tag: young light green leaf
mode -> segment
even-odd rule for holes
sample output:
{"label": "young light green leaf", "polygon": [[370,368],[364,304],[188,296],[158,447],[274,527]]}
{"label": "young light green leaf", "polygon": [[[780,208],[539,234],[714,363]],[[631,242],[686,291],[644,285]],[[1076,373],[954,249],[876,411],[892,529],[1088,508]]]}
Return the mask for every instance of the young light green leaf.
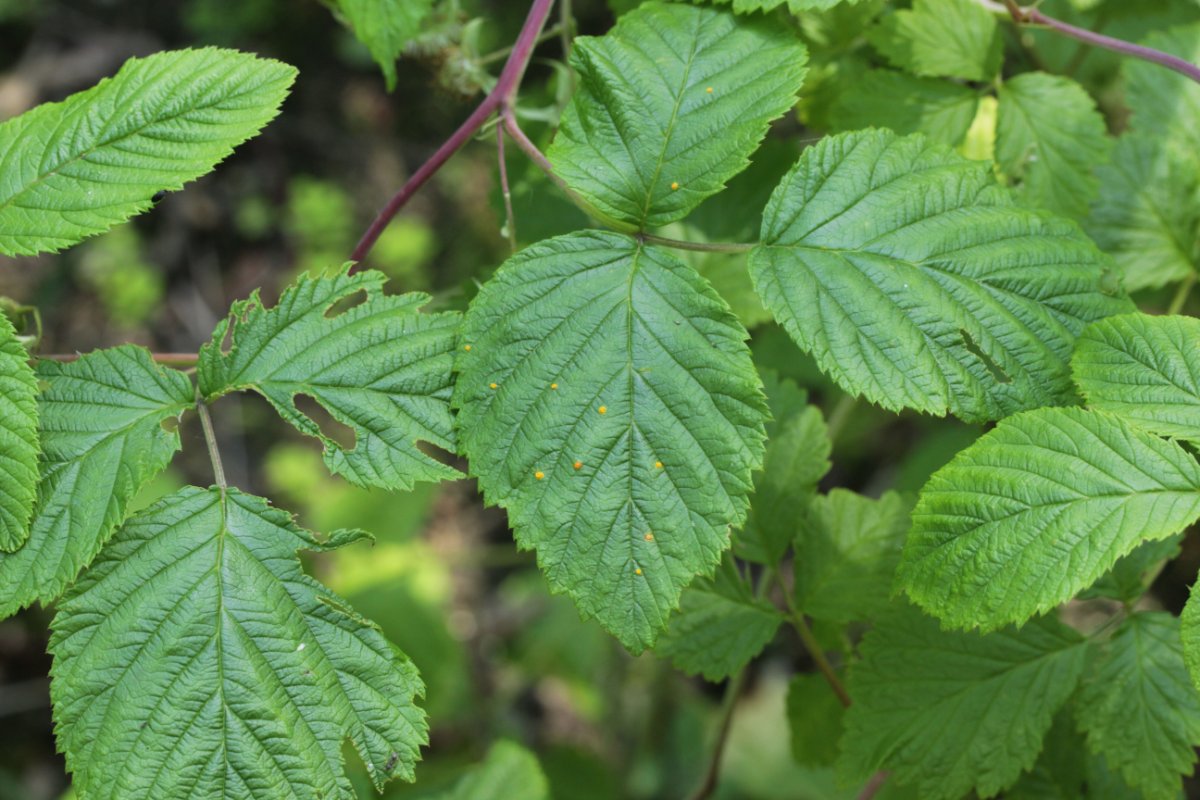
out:
{"label": "young light green leaf", "polygon": [[1200,267],[1200,166],[1194,153],[1183,153],[1159,139],[1143,134],[1128,133],[1118,140],[1110,163],[1097,170],[1100,184],[1099,195],[1085,224],[1086,230],[1104,251],[1111,254],[1123,273],[1125,287],[1131,291],[1162,286],[1194,275]]}
{"label": "young light green leaf", "polygon": [[[217,326],[212,341],[201,349],[198,375],[201,391],[208,401],[235,390],[252,390],[264,396],[283,418],[302,432],[322,440],[326,466],[356,485],[407,490],[417,481],[461,478],[460,472],[430,457],[417,446],[421,440],[453,452],[455,444],[449,403],[456,329],[461,317],[456,313],[421,314],[419,309],[431,299],[421,292],[391,296],[381,293],[387,276],[374,270],[351,274],[345,270],[335,276],[301,276],[280,298],[275,308],[265,307],[258,293],[233,305],[229,318]],[[353,429],[354,444],[340,444],[295,405],[297,395],[313,398],[338,422]],[[227,334],[233,344],[227,353],[221,349]],[[344,307],[365,295],[363,302]]]}
{"label": "young light green leaf", "polygon": [[76,791],[93,800],[238,797],[353,798],[357,796],[343,771],[342,743],[350,738],[378,788],[395,775],[410,780],[427,732],[423,713],[413,702],[423,689],[414,667],[378,630],[300,568],[297,550],[330,550],[366,536],[346,530],[321,543],[261,499],[231,490],[184,488],[133,518],[120,530],[64,600],[53,623],[50,649],[55,658],[51,688],[58,741],[74,777]]}
{"label": "young light green leaf", "polygon": [[1057,711],[1075,690],[1085,663],[1086,644],[1078,634],[1051,618],[1037,619],[1019,630],[1008,628],[989,635],[940,631],[937,621],[905,608],[881,621],[862,639],[860,661],[851,667],[848,684],[853,703],[848,710],[839,768],[848,780],[864,777],[886,768],[897,783],[916,785],[922,800],[957,800],[973,790],[985,798],[1005,789],[1034,764]]}
{"label": "young light green leaf", "polygon": [[837,760],[838,744],[843,734],[845,709],[823,675],[816,673],[802,673],[794,676],[789,683],[787,699],[787,715],[790,728],[793,758],[798,764],[814,767],[830,766]]}
{"label": "young light green leaf", "polygon": [[0,551],[11,552],[21,547],[27,540],[38,480],[39,456],[37,385],[33,370],[28,364],[28,355],[5,314],[0,310]]}
{"label": "young light green leaf", "polygon": [[766,406],[745,340],[748,335],[724,303],[698,275],[667,252],[619,234],[584,232],[544,241],[517,254],[480,291],[465,319],[454,400],[461,444],[488,502],[506,507],[520,547],[533,547],[554,591],[567,591],[585,615],[594,616],[630,649],[638,652],[653,644],[685,586],[698,574],[711,572],[729,543],[728,527],[745,520],[753,470],[762,464]]}
{"label": "young light green leaf", "polygon": [[798,523],[799,530],[795,542],[795,596],[797,605],[807,616],[835,622],[870,620],[887,608],[893,579],[910,521],[912,501],[894,492],[887,492],[877,501],[840,488],[816,499]]}
{"label": "young light green leaf", "polygon": [[[1200,148],[1200,86],[1185,76],[1152,63],[1137,59],[1127,59],[1124,64],[1126,83],[1125,98],[1133,114],[1132,127],[1143,134],[1166,135],[1181,144],[1185,152],[1195,154]],[[1146,46],[1178,56],[1194,64],[1200,62],[1200,24],[1191,24],[1152,34],[1143,42]]]}
{"label": "young light green leaf", "polygon": [[915,0],[912,10],[901,10],[884,17],[879,26],[868,33],[869,39],[892,65],[921,76],[948,77],[974,81],[990,81],[999,70],[1002,53],[1002,45],[994,16],[972,0]]}
{"label": "young light green leaf", "polygon": [[1183,316],[1151,316],[1143,314],[1131,314],[1111,318],[1089,326],[1079,340],[1072,363],[1075,379],[1089,406],[1113,413],[1139,427],[1162,436],[1184,438],[1200,444],[1200,319]]}
{"label": "young light green leaf", "polygon": [[755,476],[754,489],[749,516],[743,529],[735,535],[735,550],[740,558],[777,566],[795,536],[807,507],[816,496],[817,485],[830,468],[831,442],[820,410],[814,406],[809,406],[798,415],[783,422],[778,433],[770,440],[765,454],[763,471]]}
{"label": "young light green leaf", "polygon": [[1176,798],[1182,789],[1182,773],[1190,775],[1197,760],[1195,748],[1200,745],[1200,694],[1190,681],[1183,657],[1179,620],[1167,613],[1152,612],[1132,614],[1121,626],[1106,645],[1083,683],[1076,711],[1079,727],[1086,732],[1089,749],[1105,758],[1111,768],[1148,798]]}
{"label": "young light green leaf", "polygon": [[671,618],[669,626],[659,639],[655,651],[659,656],[670,659],[676,668],[690,675],[701,674],[708,681],[718,682],[734,674],[762,651],[773,638],[783,617],[773,604],[763,598],[756,598],[740,575],[733,560],[727,556],[713,579],[700,579],[682,593],[680,611]]}
{"label": "young light green leaf", "polygon": [[39,360],[36,373],[46,387],[38,399],[43,450],[42,472],[28,541],[17,552],[0,554],[0,619],[35,601],[46,603],[56,598],[97,553],[125,516],[131,499],[153,478],[166,467],[180,447],[177,420],[195,401],[193,386],[183,373],[158,367],[145,349],[129,345],[84,355],[70,364]]}
{"label": "young light green leaf", "polygon": [[765,212],[761,245],[751,254],[751,274],[766,305],[802,348],[813,353],[819,366],[847,390],[893,410],[908,407],[940,416],[948,411],[969,422],[996,419],[1026,408],[1074,402],[1068,361],[1076,336],[1088,322],[1134,308],[1119,290],[1105,259],[1072,223],[1014,207],[992,179],[989,166],[964,159],[918,135],[901,138],[886,130],[830,136],[806,151],[775,192]]}
{"label": "young light green leaf", "polygon": [[793,106],[805,73],[806,49],[788,29],[762,20],[743,20],[721,9],[650,2],[627,14],[603,38],[577,38],[571,60],[579,74],[579,88],[563,116],[562,125],[548,154],[557,171],[600,215],[629,230],[660,226],[680,219],[747,166],[772,121]]}
{"label": "young light green leaf", "polygon": [[830,112],[830,119],[837,131],[856,130],[872,126],[890,129],[900,134],[926,133],[932,141],[955,147],[964,140],[978,109],[980,94],[969,87],[947,80],[920,77],[893,70],[870,70],[839,95]]}
{"label": "young light green leaf", "polygon": [[422,23],[432,10],[433,0],[336,0],[337,6],[358,39],[366,46],[384,74],[388,91],[395,90],[397,75],[395,65],[405,46],[420,33]]}
{"label": "young light green leaf", "polygon": [[207,48],[160,53],[127,62],[115,76],[60,103],[45,104],[0,125],[0,254],[26,255],[63,249],[148,209],[156,192],[177,189],[206,173],[275,117],[297,71],[286,64],[230,50]]}
{"label": "young light green leaf", "polygon": [[1044,209],[1078,219],[1087,216],[1089,202],[1097,193],[1098,182],[1092,171],[1106,160],[1111,148],[1104,121],[1090,95],[1077,83],[1065,77],[1032,71],[1005,81],[1000,88],[996,140],[996,160],[1005,174],[1018,184],[1016,196],[1022,205]]}
{"label": "young light green leaf", "polygon": [[992,629],[1047,611],[1090,585],[1143,541],[1170,537],[1200,518],[1200,464],[1180,446],[1135,429],[1117,417],[1101,412],[1067,408],[1031,411],[1006,419],[936,473],[922,490],[898,573],[898,580],[910,597],[948,625]]}
{"label": "young light green leaf", "polygon": [[473,768],[450,791],[437,795],[437,800],[550,800],[549,785],[535,755],[514,742],[502,740],[494,743],[482,764]]}

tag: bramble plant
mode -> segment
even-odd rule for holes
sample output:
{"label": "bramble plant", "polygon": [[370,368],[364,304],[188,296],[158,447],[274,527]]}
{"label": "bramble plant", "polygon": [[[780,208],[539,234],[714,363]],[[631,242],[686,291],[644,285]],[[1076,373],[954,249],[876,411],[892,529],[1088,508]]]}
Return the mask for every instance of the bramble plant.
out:
{"label": "bramble plant", "polygon": [[[1041,9],[984,0],[726,0],[714,3],[625,2],[607,34],[574,38],[569,3],[558,26],[572,90],[545,153],[525,131],[519,90],[554,4],[536,1],[482,102],[381,211],[341,269],[298,277],[272,302],[255,293],[234,305],[196,354],[157,354],[130,344],[76,356],[43,355],[15,300],[0,315],[0,614],[53,603],[51,689],[56,736],[80,799],[355,797],[342,746],[349,740],[379,792],[392,777],[413,782],[428,735],[418,670],[375,626],[302,568],[299,552],[357,546],[365,531],[307,532],[287,513],[227,482],[209,410],[228,394],[255,392],[298,431],[320,441],[327,470],[358,486],[398,491],[464,476],[449,456],[461,456],[487,503],[504,509],[518,548],[533,550],[547,583],[636,655],[650,649],[685,673],[727,685],[710,759],[692,769],[694,799],[718,792],[723,744],[750,666],[786,625],[799,637],[816,672],[795,675],[787,704],[797,762],[830,768],[850,797],[1178,797],[1200,746],[1200,597],[1175,615],[1148,600],[1147,588],[1200,516],[1200,320],[1186,314],[1200,262],[1200,22],[1153,33],[1139,46],[1067,23]],[[272,59],[209,46],[134,58],[97,86],[0,124],[0,254],[54,253],[112,228],[209,171],[278,115],[297,71]],[[428,293],[388,294],[369,254],[398,211],[456,152],[494,125],[511,257],[482,285],[466,311],[427,311]],[[911,495],[879,485],[873,497],[830,484],[834,440],[851,426],[856,403],[989,426]],[[397,86],[397,60],[436,10],[434,0],[326,0]],[[505,145],[513,142],[591,225],[520,246]],[[1114,138],[1094,96],[1069,73],[1031,56],[1031,35],[1122,55],[1129,126]],[[503,741],[445,797],[548,797],[550,790],[532,753]],[[134,500],[181,450],[180,419],[198,415],[213,467],[212,487],[184,487],[135,512]],[[748,331],[772,319],[827,378],[825,410],[762,362]],[[313,401],[352,435],[337,438],[297,400]],[[812,136],[769,130],[798,116]]]}

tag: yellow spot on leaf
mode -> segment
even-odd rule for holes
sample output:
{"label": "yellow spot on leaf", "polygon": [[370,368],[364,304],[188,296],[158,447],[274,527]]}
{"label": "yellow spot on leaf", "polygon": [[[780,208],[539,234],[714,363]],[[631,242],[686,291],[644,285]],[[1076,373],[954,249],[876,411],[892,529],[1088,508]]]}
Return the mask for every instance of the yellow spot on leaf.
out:
{"label": "yellow spot on leaf", "polygon": [[582,462],[577,460],[578,461],[575,461],[573,465],[575,470],[579,470],[583,466]]}
{"label": "yellow spot on leaf", "polygon": [[663,464],[660,460],[655,462],[655,466],[658,470],[659,469],[663,468]]}
{"label": "yellow spot on leaf", "polygon": [[643,572],[641,568],[640,567],[635,569],[635,574],[639,575],[639,576],[643,574]]}
{"label": "yellow spot on leaf", "polygon": [[653,541],[654,537],[652,533],[652,532],[647,531],[643,538],[647,541]]}
{"label": "yellow spot on leaf", "polygon": [[543,472],[541,471],[536,471],[535,473],[535,477],[537,480],[541,480],[545,477]]}
{"label": "yellow spot on leaf", "polygon": [[713,87],[710,86],[706,88],[706,92],[711,95],[714,91]]}
{"label": "yellow spot on leaf", "polygon": [[489,384],[489,388],[493,390],[497,389],[498,388],[498,384],[494,382],[493,382]]}
{"label": "yellow spot on leaf", "polygon": [[598,413],[603,415],[607,413],[607,407],[602,405],[598,409]]}
{"label": "yellow spot on leaf", "polygon": [[558,386],[558,384],[557,383],[552,383],[549,387],[553,390],[557,390]]}
{"label": "yellow spot on leaf", "polygon": [[677,190],[680,188],[680,184],[677,182],[672,182],[671,185],[671,189],[673,190]]}
{"label": "yellow spot on leaf", "polygon": [[467,344],[466,346],[465,344],[463,350],[468,352],[471,351],[471,345]]}

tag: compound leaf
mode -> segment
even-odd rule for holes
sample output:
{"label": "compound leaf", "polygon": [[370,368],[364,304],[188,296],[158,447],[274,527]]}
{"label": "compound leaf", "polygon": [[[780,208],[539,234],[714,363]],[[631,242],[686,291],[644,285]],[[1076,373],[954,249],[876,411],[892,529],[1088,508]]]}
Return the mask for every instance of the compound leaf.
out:
{"label": "compound leaf", "polygon": [[1034,72],[1020,75],[1003,83],[998,93],[999,102],[996,135],[996,160],[1008,177],[1019,183],[1016,196],[1021,204],[1044,209],[1078,219],[1087,216],[1089,201],[1096,195],[1098,184],[1092,170],[1107,159],[1111,145],[1104,120],[1091,97],[1079,84],[1065,77]]}
{"label": "compound leaf", "polygon": [[831,443],[820,408],[808,406],[797,415],[782,422],[767,447],[762,472],[755,476],[754,489],[749,516],[743,529],[735,535],[735,550],[740,558],[777,566],[795,536],[805,509],[815,497],[817,485],[830,468]]}
{"label": "compound leaf", "polygon": [[912,9],[898,11],[883,18],[879,26],[869,32],[869,39],[892,65],[922,76],[959,78],[974,81],[989,81],[1000,69],[1002,46],[994,16],[972,0],[915,0]]}
{"label": "compound leaf", "polygon": [[550,800],[550,790],[547,780],[535,755],[514,742],[502,740],[492,746],[483,762],[468,773],[450,791],[436,796],[436,800]]}
{"label": "compound leaf", "polygon": [[465,319],[455,395],[460,442],[487,500],[506,508],[519,545],[534,549],[554,591],[566,591],[586,615],[594,616],[631,650],[640,651],[653,644],[685,586],[698,574],[711,572],[729,543],[729,527],[745,520],[753,470],[762,464],[766,403],[745,341],[747,333],[720,298],[696,273],[667,252],[619,234],[584,232],[544,241],[513,256],[480,291]]}
{"label": "compound leaf", "polygon": [[38,432],[37,383],[26,352],[7,317],[0,311],[0,551],[11,552],[21,547],[27,540],[38,480],[38,466],[39,445]]}
{"label": "compound leaf", "polygon": [[145,349],[129,345],[84,355],[70,364],[39,360],[36,373],[46,387],[38,399],[43,460],[29,539],[19,551],[0,555],[0,618],[36,601],[46,603],[56,598],[97,553],[126,515],[131,500],[151,479],[164,469],[181,446],[176,424],[184,411],[195,404],[193,385],[183,373],[158,367]]}
{"label": "compound leaf", "polygon": [[948,625],[991,629],[1045,612],[1092,584],[1143,541],[1170,537],[1200,518],[1200,464],[1179,445],[1145,433],[1106,413],[1073,408],[1029,411],[1002,421],[932,477],[921,492],[898,573],[899,581],[909,596]]}
{"label": "compound leaf", "polygon": [[[359,485],[408,490],[419,480],[436,481],[461,477],[459,472],[424,453],[416,444],[421,440],[453,452],[455,445],[450,407],[455,332],[461,316],[456,313],[423,314],[418,310],[431,299],[426,294],[383,295],[384,274],[373,270],[350,274],[345,270],[334,276],[302,276],[282,294],[275,308],[265,308],[258,293],[233,305],[229,318],[218,325],[210,342],[201,349],[198,373],[201,392],[209,401],[234,390],[252,390],[264,396],[286,420],[302,432],[322,440],[327,468]],[[338,422],[353,429],[354,444],[340,443],[295,405],[298,394],[313,398]],[[227,353],[221,349],[227,334],[233,344]],[[356,306],[343,306],[365,296]]]}
{"label": "compound leaf", "polygon": [[405,46],[420,33],[422,23],[432,10],[433,0],[336,0],[337,6],[358,39],[365,45],[384,74],[388,91],[395,89],[397,75],[395,65]]}
{"label": "compound leaf", "polygon": [[718,682],[734,674],[756,656],[774,637],[783,618],[775,606],[767,600],[755,597],[746,582],[742,580],[732,559],[726,558],[713,579],[700,579],[682,593],[680,611],[671,618],[669,626],[659,639],[655,651],[659,656],[670,659],[676,668],[690,675],[702,674],[706,680]]}
{"label": "compound leaf", "polygon": [[175,190],[206,173],[275,117],[297,71],[283,63],[230,50],[204,48],[167,52],[129,60],[115,76],[60,103],[47,103],[0,125],[0,254],[27,255],[63,249],[150,208],[157,191]]}
{"label": "compound leaf", "polygon": [[310,799],[358,797],[343,772],[342,742],[350,737],[378,788],[395,775],[409,780],[426,738],[424,715],[413,703],[423,688],[414,666],[370,623],[355,615],[342,600],[302,571],[297,550],[330,550],[366,535],[345,531],[322,543],[262,499],[230,490],[185,487],[126,522],[64,600],[54,621],[50,647],[54,657],[52,692],[58,740],[81,795],[94,799],[292,797]]}
{"label": "compound leaf", "polygon": [[660,226],[682,218],[707,197],[720,191],[728,180],[747,166],[749,157],[762,140],[771,121],[792,107],[805,74],[806,48],[786,28],[763,20],[745,20],[720,9],[650,2],[621,17],[617,25],[603,38],[580,37],[572,52],[572,61],[579,75],[579,88],[564,114],[558,135],[548,155],[560,175],[603,217],[629,230]]}
{"label": "compound leaf", "polygon": [[912,501],[893,491],[876,500],[839,488],[815,500],[797,521],[798,532],[795,542],[795,594],[797,606],[808,616],[834,622],[846,622],[872,619],[889,605],[891,586],[909,524]]}
{"label": "compound leaf", "polygon": [[1027,408],[1075,402],[1068,361],[1076,336],[1088,322],[1134,308],[1121,293],[1104,257],[1073,223],[1016,207],[993,181],[988,165],[966,160],[918,135],[901,138],[886,130],[830,136],[807,150],[774,193],[763,217],[762,244],[751,253],[751,274],[764,303],[802,348],[813,353],[820,367],[846,389],[890,409],[911,408],[941,416],[948,411],[970,422],[996,419]]}
{"label": "compound leaf", "polygon": [[1076,713],[1080,728],[1086,732],[1089,749],[1105,758],[1110,768],[1149,798],[1174,798],[1180,796],[1183,772],[1190,775],[1197,758],[1195,748],[1200,745],[1200,695],[1192,684],[1185,666],[1179,620],[1168,613],[1137,613],[1125,620],[1096,660],[1080,692]]}
{"label": "compound leaf", "polygon": [[1161,286],[1186,278],[1200,268],[1200,165],[1194,153],[1181,153],[1175,148],[1145,134],[1129,133],[1118,139],[1111,163],[1098,168],[1099,195],[1086,222],[1086,230],[1104,251],[1111,254],[1122,271],[1125,287],[1130,291]]}
{"label": "compound leaf", "polygon": [[1151,316],[1143,314],[1130,314],[1107,319],[1089,326],[1079,340],[1072,363],[1075,379],[1089,406],[1113,413],[1139,427],[1162,436],[1184,438],[1200,444],[1200,319],[1184,316]]}
{"label": "compound leaf", "polygon": [[937,621],[906,608],[885,618],[862,639],[861,660],[850,668],[848,686],[853,702],[847,712],[839,769],[849,778],[864,778],[879,769],[887,769],[900,784],[914,784],[926,800],[956,800],[974,790],[986,798],[1009,786],[1035,762],[1056,712],[1074,691],[1084,667],[1087,650],[1083,638],[1054,619],[1040,618],[1019,629],[1007,628],[989,635],[940,630]]}

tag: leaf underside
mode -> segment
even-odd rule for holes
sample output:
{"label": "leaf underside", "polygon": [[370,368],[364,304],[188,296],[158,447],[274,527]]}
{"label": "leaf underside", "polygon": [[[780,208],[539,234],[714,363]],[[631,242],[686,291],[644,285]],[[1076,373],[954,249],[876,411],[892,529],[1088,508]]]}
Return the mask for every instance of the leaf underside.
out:
{"label": "leaf underside", "polygon": [[1075,338],[1088,322],[1134,308],[1119,289],[1103,255],[1069,222],[1013,206],[982,163],[966,160],[918,135],[900,138],[888,131],[868,131],[828,137],[806,151],[775,192],[765,212],[761,244],[752,252],[750,266],[755,286],[768,309],[803,349],[813,353],[819,366],[848,391],[892,410],[911,408],[939,416],[949,412],[971,423],[997,419],[1024,409],[1075,402],[1068,362]]}
{"label": "leaf underside", "polygon": [[423,20],[427,17],[433,6],[433,0],[337,0],[337,4],[357,38],[365,45],[384,74],[388,91],[394,90],[397,78],[395,63],[403,51],[404,47],[420,33]]}
{"label": "leaf underside", "polygon": [[1092,584],[1143,541],[1170,537],[1200,518],[1200,464],[1179,445],[1145,433],[1106,413],[1073,408],[1028,411],[1001,422],[932,477],[921,492],[897,577],[910,598],[949,625],[989,630],[1045,612]]}
{"label": "leaf underside", "polygon": [[206,173],[274,118],[296,75],[294,67],[231,50],[206,48],[159,53],[145,58],[130,59],[115,76],[60,103],[47,103],[0,125],[0,254],[27,255],[61,250],[150,208],[157,191],[175,190]]}
{"label": "leaf underside", "polygon": [[90,800],[217,799],[283,797],[309,800],[358,797],[343,771],[342,742],[350,738],[378,788],[395,775],[409,780],[426,738],[424,715],[413,703],[423,687],[414,667],[369,623],[355,615],[342,600],[301,571],[297,550],[328,550],[364,536],[347,531],[322,544],[262,499],[232,491],[186,487],[133,518],[122,528],[67,596],[54,620],[50,648],[55,658],[52,687],[57,737],[80,794]]}
{"label": "leaf underside", "polygon": [[937,621],[905,608],[881,621],[865,636],[860,648],[861,660],[851,668],[848,685],[853,702],[847,712],[839,769],[847,779],[865,778],[879,769],[887,769],[898,783],[915,785],[922,800],[957,800],[974,790],[989,798],[1016,781],[1022,772],[1034,764],[1055,713],[1075,690],[1085,662],[1086,648],[1081,636],[1053,619],[1038,619],[1018,630],[1009,628],[986,636],[940,630]]}
{"label": "leaf underside", "polygon": [[785,28],[760,20],[740,20],[724,10],[652,1],[621,17],[617,25],[605,37],[576,39],[571,58],[579,77],[579,88],[563,115],[562,124],[548,155],[557,173],[603,217],[623,228],[657,227],[680,219],[749,164],[749,156],[760,144],[771,121],[792,107],[805,74],[806,48]]}
{"label": "leaf underside", "polygon": [[37,362],[37,376],[47,386],[38,399],[44,456],[29,540],[17,552],[0,554],[0,618],[36,601],[48,602],[56,598],[99,551],[114,529],[124,520],[131,499],[156,475],[164,469],[181,446],[178,431],[164,429],[163,421],[178,417],[195,402],[192,384],[183,373],[158,367],[145,349],[129,345],[85,355],[71,363]]}
{"label": "leaf underside", "polygon": [[[302,432],[322,441],[326,466],[357,485],[408,490],[416,482],[459,478],[462,474],[417,448],[422,441],[453,452],[456,446],[449,403],[456,329],[461,317],[456,313],[423,314],[418,310],[431,299],[426,294],[383,295],[384,274],[372,270],[350,275],[345,271],[331,277],[304,275],[284,292],[275,307],[267,308],[257,293],[233,306],[229,318],[217,326],[212,341],[201,349],[198,375],[201,391],[208,401],[234,390],[252,390],[264,396],[282,417]],[[295,405],[297,395],[312,397],[339,423],[353,429],[354,444],[341,443]],[[220,349],[227,334],[233,343],[228,353]],[[358,304],[344,309],[342,305],[365,296]]]}
{"label": "leaf underside", "polygon": [[746,332],[711,287],[669,253],[618,234],[583,232],[541,242],[512,257],[480,291],[464,321],[455,394],[461,445],[488,501],[506,507],[519,545],[534,548],[553,589],[569,593],[584,614],[595,617],[630,649],[639,652],[652,644],[678,602],[680,592],[697,574],[710,573],[729,544],[729,527],[745,519],[752,471],[762,463],[766,403],[745,342]]}

